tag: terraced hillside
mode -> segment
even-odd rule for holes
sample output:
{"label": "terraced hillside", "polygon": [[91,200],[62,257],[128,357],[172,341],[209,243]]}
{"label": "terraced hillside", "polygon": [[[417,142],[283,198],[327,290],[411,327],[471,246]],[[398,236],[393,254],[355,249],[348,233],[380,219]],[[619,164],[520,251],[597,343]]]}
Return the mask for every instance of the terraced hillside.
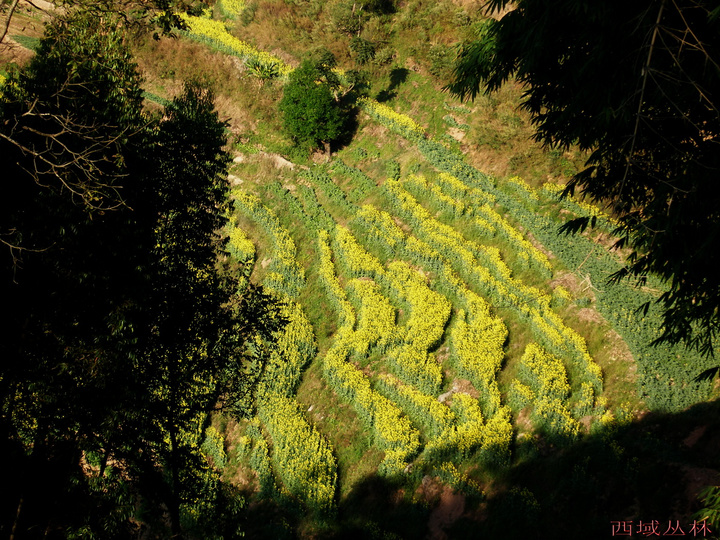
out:
{"label": "terraced hillside", "polygon": [[[598,209],[578,201],[558,199],[561,186],[551,183],[535,190],[518,177],[507,179],[492,177],[469,165],[449,135],[463,128],[471,110],[444,95],[444,124],[434,137],[411,117],[373,99],[361,99],[358,134],[352,143],[323,164],[302,165],[284,161],[283,173],[258,174],[258,164],[270,160],[252,146],[242,148],[233,167],[236,227],[230,231],[234,256],[256,262],[251,276],[285,301],[290,322],[261,386],[257,420],[236,432],[244,433],[234,455],[257,473],[258,495],[330,521],[344,501],[369,474],[416,494],[430,477],[473,500],[482,500],[489,471],[500,470],[546,446],[568,447],[590,434],[611,432],[644,410],[678,411],[709,397],[710,384],[693,382],[701,361],[673,348],[649,349],[647,344],[659,334],[658,312],[638,313],[637,308],[659,294],[660,284],[638,289],[627,283],[610,285],[607,278],[621,267],[619,257],[607,250],[612,220]],[[229,36],[221,21],[189,17],[190,37],[242,60],[256,77],[269,71],[283,77],[291,68],[284,62]],[[597,216],[599,225],[593,236],[560,236],[557,230],[568,216]],[[528,490],[522,504],[531,506],[535,496]]]}
{"label": "terraced hillside", "polygon": [[[480,526],[486,535],[499,535],[501,519],[519,519],[507,537],[524,537],[535,526],[579,535],[607,537],[612,519],[690,517],[690,503],[670,495],[648,504],[639,493],[647,488],[643,479],[665,471],[660,459],[646,456],[656,440],[649,436],[633,444],[630,428],[650,411],[669,417],[713,396],[712,382],[693,380],[708,362],[680,348],[648,346],[659,333],[659,311],[637,309],[660,295],[663,286],[650,279],[643,287],[607,281],[621,266],[621,254],[610,250],[612,218],[580,200],[560,199],[561,184],[489,174],[473,165],[488,158],[468,158],[466,144],[479,133],[476,121],[483,104],[462,104],[438,92],[425,104],[420,92],[435,85],[414,72],[400,97],[382,102],[369,97],[357,102],[357,127],[353,140],[324,160],[279,155],[267,109],[243,107],[243,118],[229,120],[237,135],[230,178],[234,203],[228,251],[250,278],[281,298],[288,323],[259,386],[256,417],[243,423],[215,417],[213,435],[227,478],[244,487],[251,502],[249,533],[261,537],[473,537]],[[253,86],[263,107],[278,101],[282,82],[295,63],[290,50],[264,51],[237,37],[246,27],[236,23],[251,4],[223,1],[209,17],[186,18],[189,26],[178,46],[242,68],[242,91],[251,95]],[[578,236],[559,235],[558,229],[569,217],[590,215],[598,218],[595,230]],[[169,78],[151,72],[147,89],[166,98],[173,92]],[[245,106],[221,91],[221,109],[229,111]],[[610,504],[606,492],[626,479],[630,486]],[[565,475],[554,490],[542,491],[552,473]],[[662,516],[630,514],[632,509],[665,512]],[[259,18],[272,3],[267,2],[255,7]],[[535,476],[526,473],[532,465],[544,470]],[[703,458],[684,457],[699,468]],[[516,483],[521,472],[529,481]],[[669,489],[659,480],[657,490]]]}

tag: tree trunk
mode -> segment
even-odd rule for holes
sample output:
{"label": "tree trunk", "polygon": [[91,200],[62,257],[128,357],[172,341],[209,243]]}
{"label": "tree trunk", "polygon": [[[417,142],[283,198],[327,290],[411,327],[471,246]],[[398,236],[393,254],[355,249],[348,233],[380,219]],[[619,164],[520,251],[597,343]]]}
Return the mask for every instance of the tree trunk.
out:
{"label": "tree trunk", "polygon": [[331,157],[331,150],[330,143],[331,142],[328,141],[324,142],[325,153],[326,157],[326,161],[329,162]]}

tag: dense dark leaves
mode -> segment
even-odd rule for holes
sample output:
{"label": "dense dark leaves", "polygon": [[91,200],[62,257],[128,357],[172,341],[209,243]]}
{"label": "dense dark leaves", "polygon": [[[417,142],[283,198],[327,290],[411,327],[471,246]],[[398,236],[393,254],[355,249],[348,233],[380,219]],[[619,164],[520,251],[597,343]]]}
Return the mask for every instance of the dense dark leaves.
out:
{"label": "dense dark leaves", "polygon": [[327,59],[314,63],[307,60],[291,73],[290,78],[284,89],[284,94],[279,108],[283,114],[285,128],[296,143],[311,149],[327,146],[341,135],[343,122],[340,106],[333,96],[332,88],[337,85],[323,77],[324,74],[334,77]]}
{"label": "dense dark leaves", "polygon": [[[567,0],[551,4],[536,0],[520,0],[501,20],[485,22],[478,30],[478,39],[462,48],[450,90],[464,98],[474,98],[480,90],[493,91],[513,76],[527,87],[523,107],[531,113],[539,142],[559,147],[574,145],[592,152],[586,168],[568,183],[567,193],[578,191],[609,208],[621,219],[621,242],[633,248],[626,270],[615,277],[656,273],[668,282],[669,290],[659,300],[665,307],[664,341],[685,343],[711,355],[720,325],[720,209],[720,110],[720,25],[717,0],[659,0],[630,3],[615,0],[592,4],[583,1]],[[510,2],[498,0],[489,3],[492,9],[506,8]]]}
{"label": "dense dark leaves", "polygon": [[5,159],[0,237],[7,245],[2,257],[3,320],[0,329],[0,431],[6,461],[0,531],[29,535],[55,530],[82,536],[126,537],[133,527],[127,520],[140,500],[148,523],[161,531],[169,519],[174,535],[181,532],[181,513],[197,501],[218,500],[230,495],[210,473],[200,450],[207,414],[221,404],[238,412],[238,398],[250,392],[266,354],[252,345],[259,334],[269,344],[282,323],[273,300],[256,287],[239,290],[236,278],[220,271],[217,260],[225,255],[222,234],[228,195],[225,127],[214,110],[212,92],[198,84],[189,84],[161,118],[147,118],[142,111],[139,77],[119,34],[101,18],[75,15],[51,25],[31,66],[13,76],[0,103],[0,152]]}

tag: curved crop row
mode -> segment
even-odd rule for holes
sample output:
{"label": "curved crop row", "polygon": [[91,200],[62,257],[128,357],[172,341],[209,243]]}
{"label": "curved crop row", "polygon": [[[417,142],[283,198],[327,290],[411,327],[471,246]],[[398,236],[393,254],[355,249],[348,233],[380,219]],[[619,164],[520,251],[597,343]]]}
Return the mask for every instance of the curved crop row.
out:
{"label": "curved crop row", "polygon": [[228,54],[236,56],[244,60],[250,69],[259,73],[263,72],[270,73],[280,76],[287,76],[293,69],[279,58],[264,51],[260,51],[251,45],[242,41],[228,33],[225,26],[222,22],[203,17],[190,16],[186,14],[179,15],[187,25],[190,36],[206,43]]}
{"label": "curved crop row", "polygon": [[[455,323],[450,330],[450,343],[451,357],[458,369],[459,374],[471,381],[480,394],[479,400],[483,405],[484,411],[487,416],[492,416],[501,404],[500,394],[496,378],[504,358],[503,344],[507,338],[507,330],[501,319],[491,316],[489,310],[480,306],[485,302],[477,301],[473,303],[479,308],[458,311]],[[468,290],[468,294],[474,294]]]}
{"label": "curved crop row", "polygon": [[348,291],[355,300],[355,305],[359,306],[357,310],[357,327],[354,341],[358,347],[354,352],[360,357],[365,356],[370,348],[376,346],[382,353],[400,338],[398,329],[395,323],[396,317],[395,309],[386,297],[382,295],[379,286],[374,281],[368,280],[354,279],[348,282]]}
{"label": "curved crop row", "polygon": [[561,318],[550,309],[551,297],[540,293],[537,289],[526,286],[512,278],[510,271],[502,260],[497,250],[493,248],[480,248],[468,242],[454,229],[437,221],[406,191],[396,182],[387,179],[385,185],[395,207],[413,226],[417,233],[462,271],[497,305],[506,305],[515,309],[522,316],[528,320],[539,339],[558,354],[571,356],[582,379],[591,383],[598,393],[602,387],[602,373],[590,356],[584,340],[574,331],[565,325]]}
{"label": "curved crop row", "polygon": [[352,364],[347,361],[351,351],[357,349],[358,345],[354,341],[358,337],[353,330],[355,323],[355,314],[335,274],[327,231],[321,231],[318,241],[319,245],[321,281],[326,288],[333,304],[340,309],[340,327],[337,332],[333,344],[326,354],[323,363],[323,373],[328,383],[338,395],[352,404],[362,421],[373,430],[375,442],[379,448],[385,452],[385,456],[379,470],[384,474],[392,476],[403,472],[420,447],[419,433],[410,422],[394,404],[372,389],[368,378]]}
{"label": "curved crop row", "polygon": [[428,440],[433,440],[439,437],[457,422],[457,418],[450,408],[439,401],[434,397],[420,391],[413,386],[405,384],[391,375],[381,373],[377,385],[378,389],[390,399],[399,405],[415,424],[422,428]]}
{"label": "curved crop row", "polygon": [[529,343],[521,359],[518,371],[518,378],[511,383],[510,399],[516,408],[520,409],[530,404],[533,406],[532,420],[537,426],[547,429],[552,435],[571,439],[578,436],[580,429],[580,425],[571,415],[565,404],[570,392],[566,371],[561,361],[548,353],[534,343]]}
{"label": "curved crop row", "polygon": [[274,212],[263,205],[259,198],[239,190],[234,190],[235,206],[237,210],[254,220],[262,227],[271,240],[273,256],[267,271],[267,276],[264,284],[269,288],[293,298],[297,297],[300,291],[305,285],[305,277],[303,268],[297,263],[296,256],[297,251],[294,242],[287,231],[283,228]]}
{"label": "curved crop row", "polygon": [[286,299],[281,306],[280,313],[288,321],[277,341],[276,347],[273,348],[258,388],[258,395],[262,396],[268,393],[273,393],[289,397],[295,395],[303,370],[314,357],[317,352],[317,346],[312,327],[299,303]]}
{"label": "curved crop row", "polygon": [[[258,222],[271,238],[272,257],[277,273],[269,272],[264,284],[267,289],[285,297],[280,309],[287,322],[272,351],[258,386],[257,412],[272,442],[271,455],[261,432],[257,430],[258,440],[250,460],[259,472],[261,485],[270,485],[271,472],[270,463],[280,485],[280,494],[291,497],[313,511],[325,513],[333,509],[337,479],[337,467],[330,445],[306,419],[293,397],[299,384],[303,369],[317,353],[317,347],[313,330],[299,303],[293,301],[304,282],[304,273],[297,263],[294,243],[285,229],[281,227],[275,215],[253,196],[237,191],[236,206]],[[236,233],[234,241],[248,249],[247,240]],[[282,279],[275,278],[281,273]]]}
{"label": "curved crop row", "polygon": [[327,441],[315,428],[308,423],[298,404],[294,399],[276,394],[271,394],[264,397],[258,409],[258,414],[273,441],[272,454],[273,469],[282,483],[282,490],[312,510],[320,512],[328,512],[333,508],[337,479],[337,465],[331,448]]}

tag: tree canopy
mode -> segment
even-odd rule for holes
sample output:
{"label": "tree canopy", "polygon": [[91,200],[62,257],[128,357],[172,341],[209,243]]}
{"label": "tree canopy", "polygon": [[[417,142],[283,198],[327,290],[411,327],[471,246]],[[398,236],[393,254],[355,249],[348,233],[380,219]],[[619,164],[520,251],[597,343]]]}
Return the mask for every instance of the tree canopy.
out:
{"label": "tree canopy", "polygon": [[280,105],[280,109],[284,117],[284,125],[287,131],[296,143],[311,149],[324,147],[329,152],[330,144],[342,134],[343,118],[339,102],[334,98],[331,83],[323,78],[323,68],[326,64],[312,62],[306,59],[300,66],[291,73],[290,78],[284,89],[284,93]]}
{"label": "tree canopy", "polygon": [[228,193],[225,127],[213,109],[213,93],[199,83],[189,83],[160,118],[143,113],[139,77],[115,21],[91,15],[71,14],[49,26],[38,52],[27,68],[11,74],[0,98],[0,144],[5,192],[0,205],[0,238],[4,243],[0,289],[4,305],[0,337],[0,442],[4,457],[4,487],[0,507],[0,531],[26,537],[34,531],[63,531],[63,535],[128,537],[134,525],[129,519],[140,505],[155,519],[145,523],[161,534],[167,522],[174,536],[201,520],[210,527],[197,535],[237,534],[236,525],[215,512],[234,499],[201,452],[208,413],[221,405],[239,412],[239,398],[251,388],[265,356],[255,337],[270,345],[282,323],[274,303],[260,288],[244,285],[217,265],[225,254],[222,234]]}
{"label": "tree canopy", "polygon": [[[529,112],[536,127],[536,139],[550,146],[565,148],[574,145],[591,152],[586,168],[570,180],[565,193],[577,191],[608,208],[621,220],[619,245],[633,248],[624,270],[614,277],[637,276],[641,281],[650,272],[663,277],[669,288],[659,299],[666,313],[661,341],[682,342],[712,355],[720,325],[720,185],[717,180],[720,169],[720,5],[717,0],[658,0],[630,3],[613,0],[594,4],[573,0],[549,3],[539,0],[491,0],[490,10],[511,10],[500,19],[486,21],[478,27],[477,39],[462,46],[449,90],[461,97],[473,99],[480,91],[493,92],[512,77],[525,86],[523,107]],[[575,231],[588,225],[587,219],[569,223],[564,230]]]}

